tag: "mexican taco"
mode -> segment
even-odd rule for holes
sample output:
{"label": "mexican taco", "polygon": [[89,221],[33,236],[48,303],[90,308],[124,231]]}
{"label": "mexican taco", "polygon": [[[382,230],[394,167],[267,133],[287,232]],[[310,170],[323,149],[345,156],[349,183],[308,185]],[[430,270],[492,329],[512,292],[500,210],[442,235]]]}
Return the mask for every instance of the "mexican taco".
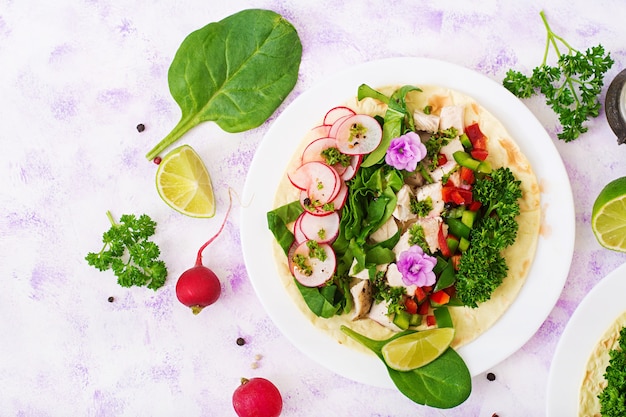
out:
{"label": "mexican taco", "polygon": [[[594,348],[587,362],[579,393],[579,417],[601,417],[601,412],[606,412],[606,415],[617,415],[613,403],[621,396],[622,400],[620,411],[624,406],[623,399],[624,393],[619,394],[619,387],[610,387],[607,378],[608,368],[611,363],[611,351],[614,356],[622,355],[623,347],[626,343],[626,311],[619,316],[615,320],[605,332]],[[614,366],[620,366],[616,371],[620,373],[624,372],[620,365],[614,362]],[[608,412],[610,407],[613,412]],[[620,363],[625,362],[622,358]],[[613,393],[608,392],[613,389]]]}
{"label": "mexican taco", "polygon": [[300,310],[319,328],[354,349],[364,349],[340,330],[343,325],[373,339],[385,339],[402,330],[454,326],[455,334],[451,347],[458,348],[470,342],[489,329],[516,299],[534,259],[541,221],[540,188],[532,168],[513,137],[496,118],[472,98],[460,92],[439,86],[419,85],[372,87],[361,85],[358,96],[330,110],[303,140],[289,164],[275,194],[274,209],[268,213],[268,224],[275,236],[275,258],[283,283]]}

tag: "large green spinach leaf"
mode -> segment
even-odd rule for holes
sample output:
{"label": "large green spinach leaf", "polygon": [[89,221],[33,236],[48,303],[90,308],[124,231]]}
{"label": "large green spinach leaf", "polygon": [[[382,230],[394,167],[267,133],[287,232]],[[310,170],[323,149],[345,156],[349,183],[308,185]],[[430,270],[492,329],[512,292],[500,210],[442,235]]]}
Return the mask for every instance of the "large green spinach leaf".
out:
{"label": "large green spinach leaf", "polygon": [[145,156],[151,160],[179,139],[192,128],[205,121],[214,121],[224,130],[231,133],[240,132],[257,127],[267,120],[284,100],[296,84],[302,53],[302,46],[295,28],[281,16],[273,11],[258,9],[247,9],[196,30],[186,37],[176,53],[168,73],[170,92],[182,111],[181,119],[169,134]]}
{"label": "large green spinach leaf", "polygon": [[[464,361],[453,348],[449,348],[435,360],[424,366],[410,371],[397,371],[385,365],[392,380],[400,392],[416,403],[438,408],[450,408],[458,406],[469,397],[472,387],[471,375]],[[372,351],[384,362],[382,354],[382,347],[391,340],[413,332],[411,330],[395,334],[391,338],[383,340],[373,340],[345,326],[340,326],[343,332]]]}

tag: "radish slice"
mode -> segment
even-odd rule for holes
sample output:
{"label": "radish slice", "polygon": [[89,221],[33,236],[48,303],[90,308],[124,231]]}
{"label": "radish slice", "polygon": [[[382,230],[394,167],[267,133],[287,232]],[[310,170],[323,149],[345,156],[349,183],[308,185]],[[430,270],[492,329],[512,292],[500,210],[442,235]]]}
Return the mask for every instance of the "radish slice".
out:
{"label": "radish slice", "polygon": [[299,244],[307,240],[307,238],[304,233],[301,226],[302,224],[302,213],[296,220],[294,223],[294,232],[295,243]]}
{"label": "radish slice", "polygon": [[326,200],[319,200],[324,204],[334,197],[337,194],[332,194],[336,186],[336,182],[341,180],[336,170],[322,162],[318,161],[311,161],[301,165],[292,172],[287,174],[290,181],[295,187],[303,190],[307,190],[311,189],[316,191],[312,197],[318,199],[326,195]]}
{"label": "radish slice", "polygon": [[356,174],[363,160],[363,155],[353,155],[351,159],[351,165],[346,168],[340,175],[342,180],[347,181],[353,178]]}
{"label": "radish slice", "polygon": [[335,136],[337,140],[338,148],[342,153],[353,155],[361,155],[369,153],[376,149],[382,140],[382,128],[376,119],[368,115],[358,114],[349,117],[341,122]]}
{"label": "radish slice", "polygon": [[330,137],[336,138],[337,133],[342,123],[349,118],[353,116],[351,115],[347,115],[342,117],[341,117],[334,122],[331,126],[329,130],[328,135]]}
{"label": "radish slice", "polygon": [[329,214],[336,209],[335,208],[334,204],[330,210],[324,208],[324,205],[319,203],[315,204],[314,203],[309,196],[307,191],[302,190],[300,196],[300,203],[304,210],[314,215],[319,216],[324,216]]}
{"label": "radish slice", "polygon": [[[337,148],[337,142],[335,138],[327,137],[323,137],[315,140],[306,147],[301,157],[301,163],[316,161],[320,162],[327,163],[326,159],[322,154],[323,151],[330,148]],[[339,163],[337,163],[331,166],[336,169],[340,177],[350,166],[344,166]]]}
{"label": "radish slice", "polygon": [[335,107],[328,111],[323,120],[323,124],[328,126],[333,124],[340,118],[346,116],[351,116],[357,114],[353,110],[347,107],[343,106]]}
{"label": "radish slice", "polygon": [[348,191],[349,189],[346,183],[342,181],[341,187],[339,192],[335,198],[332,202],[334,210],[340,210],[344,205],[347,199],[348,195]]}
{"label": "radish slice", "polygon": [[309,245],[309,240],[298,245],[293,252],[291,258],[292,272],[296,280],[301,284],[308,287],[317,287],[323,284],[331,278],[335,272],[336,266],[336,256],[331,246],[326,243],[321,243],[317,244],[318,248],[325,254],[324,260],[317,257],[312,257]]}
{"label": "radish slice", "polygon": [[300,222],[300,227],[301,231],[307,239],[316,241],[319,243],[327,243],[333,241],[339,233],[340,217],[338,212],[334,211],[327,215],[323,216],[317,216],[305,211],[299,216]]}
{"label": "radish slice", "polygon": [[309,177],[309,185],[307,189],[308,195],[311,200],[321,204],[325,204],[333,200],[338,194],[342,182],[340,177],[335,169],[323,163],[314,161],[302,165],[308,173]]}

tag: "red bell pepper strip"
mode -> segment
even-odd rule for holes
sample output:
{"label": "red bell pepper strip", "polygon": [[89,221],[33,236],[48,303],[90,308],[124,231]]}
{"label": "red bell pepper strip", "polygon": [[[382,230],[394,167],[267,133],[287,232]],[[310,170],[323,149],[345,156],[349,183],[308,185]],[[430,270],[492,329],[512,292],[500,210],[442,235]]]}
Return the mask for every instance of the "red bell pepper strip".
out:
{"label": "red bell pepper strip", "polygon": [[406,312],[410,314],[416,314],[418,309],[418,306],[416,302],[413,298],[408,297],[404,300],[404,304]]}

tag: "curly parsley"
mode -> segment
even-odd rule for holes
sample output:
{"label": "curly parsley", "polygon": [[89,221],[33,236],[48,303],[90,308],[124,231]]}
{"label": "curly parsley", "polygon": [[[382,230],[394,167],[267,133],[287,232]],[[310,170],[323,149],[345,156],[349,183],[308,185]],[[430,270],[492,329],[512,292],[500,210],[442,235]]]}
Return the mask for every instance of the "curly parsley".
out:
{"label": "curly parsley", "polygon": [[[597,45],[582,52],[574,48],[561,37],[555,34],[550,27],[542,10],[540,14],[547,32],[547,39],[542,63],[534,69],[532,75],[528,77],[520,72],[510,69],[503,81],[504,87],[520,98],[529,98],[539,92],[545,96],[546,104],[551,107],[558,117],[563,130],[557,134],[558,138],[567,142],[577,139],[580,135],[589,129],[582,124],[592,117],[599,116],[600,103],[598,99],[602,89],[604,76],[614,62],[609,53],[605,51],[602,45]],[[549,66],[547,62],[551,45],[558,56],[556,66]],[[568,49],[563,54],[559,48],[559,45]]]}
{"label": "curly parsley", "polygon": [[610,358],[609,364],[603,377],[607,380],[607,385],[598,397],[601,405],[601,415],[605,417],[621,417],[626,415],[626,326],[620,330],[619,348],[614,349],[609,352]]}
{"label": "curly parsley", "polygon": [[155,233],[156,223],[147,215],[136,216],[127,214],[121,216],[119,224],[108,210],[107,215],[112,227],[102,235],[103,247],[99,252],[89,252],[85,258],[89,265],[93,266],[101,271],[112,270],[122,287],[141,286],[146,286],[151,289],[156,290],[164,285],[167,274],[166,264],[158,259],[160,255],[160,250],[156,243],[148,240]]}

